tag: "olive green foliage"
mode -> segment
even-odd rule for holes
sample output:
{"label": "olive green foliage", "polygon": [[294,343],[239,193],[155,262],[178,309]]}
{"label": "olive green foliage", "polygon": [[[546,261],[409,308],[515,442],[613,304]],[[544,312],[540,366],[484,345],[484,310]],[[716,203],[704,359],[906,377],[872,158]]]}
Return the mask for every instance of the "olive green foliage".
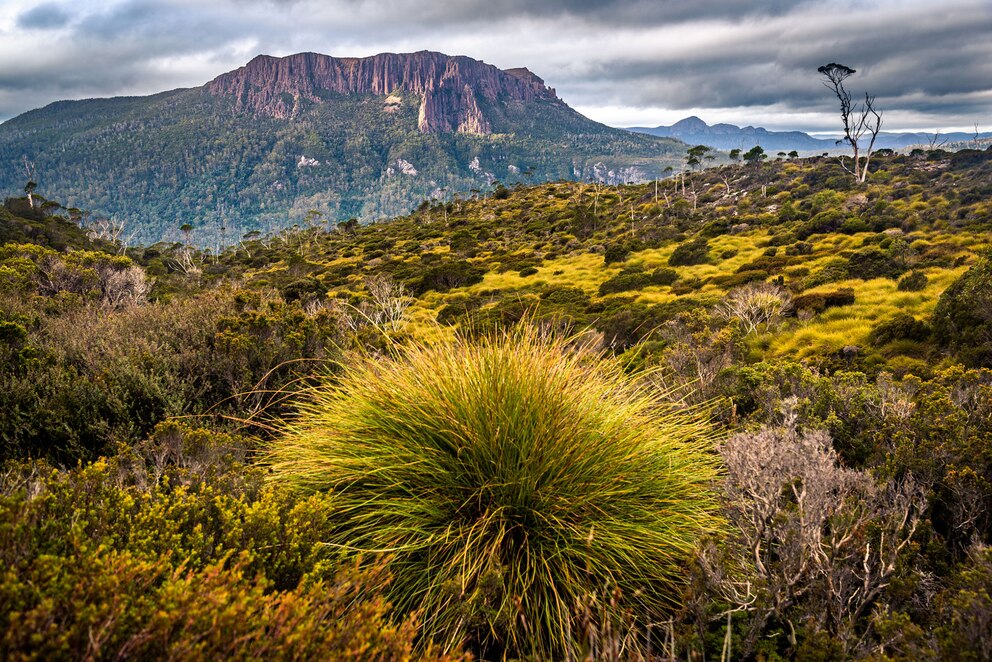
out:
{"label": "olive green foliage", "polygon": [[272,484],[294,486],[304,493],[329,494],[336,510],[327,545],[354,554],[389,554],[386,566],[395,578],[387,593],[400,610],[421,612],[424,631],[447,647],[464,640],[486,657],[563,657],[581,646],[578,606],[597,597],[609,618],[632,617],[628,627],[647,624],[678,604],[682,570],[698,537],[718,526],[709,484],[715,475],[708,428],[699,419],[666,406],[622,372],[619,362],[597,358],[526,329],[494,337],[410,348],[389,359],[362,359],[348,366],[339,381],[314,390],[274,444],[270,455]]}
{"label": "olive green foliage", "polygon": [[928,279],[924,272],[918,270],[914,270],[900,278],[897,284],[897,290],[905,292],[912,292],[924,290],[928,283]]}
{"label": "olive green foliage", "polygon": [[327,562],[318,542],[326,533],[332,510],[329,499],[319,494],[299,501],[263,485],[262,472],[246,463],[245,443],[237,438],[166,423],[151,438],[111,459],[61,473],[41,463],[9,464],[0,476],[0,605],[0,657],[11,660],[158,658],[209,659],[409,659],[417,632],[414,620],[392,621],[388,603],[372,588],[388,582],[381,567],[336,566]]}
{"label": "olive green foliage", "polygon": [[954,349],[971,365],[992,367],[992,258],[985,256],[944,292],[934,312],[934,324],[938,337],[947,345]]}
{"label": "olive green foliage", "polygon": [[705,238],[698,238],[690,242],[682,244],[675,248],[668,260],[669,266],[688,266],[702,264],[708,261],[708,253],[709,247]]}
{"label": "olive green foliage", "polygon": [[[15,299],[0,297],[0,365],[0,442],[0,458],[41,457],[69,465],[108,452],[118,442],[137,441],[168,416],[211,413],[247,418],[261,411],[277,416],[280,402],[335,355],[339,332],[333,314],[325,308],[306,312],[297,304],[287,304],[268,293],[238,291],[228,288],[204,292],[157,305],[143,304],[110,309],[102,302],[100,264],[129,263],[128,258],[78,251],[62,256],[46,252],[40,266],[23,255],[38,255],[20,245],[0,247],[8,275],[14,263],[20,270],[6,294],[38,292],[33,299],[41,308],[27,309]],[[37,272],[43,267],[60,278],[57,288],[49,274],[36,284]]]}
{"label": "olive green foliage", "polygon": [[668,268],[661,267],[651,272],[645,272],[638,268],[630,268],[622,270],[619,274],[601,283],[599,290],[600,295],[637,290],[656,285],[662,286],[671,285],[679,278],[675,270]]}

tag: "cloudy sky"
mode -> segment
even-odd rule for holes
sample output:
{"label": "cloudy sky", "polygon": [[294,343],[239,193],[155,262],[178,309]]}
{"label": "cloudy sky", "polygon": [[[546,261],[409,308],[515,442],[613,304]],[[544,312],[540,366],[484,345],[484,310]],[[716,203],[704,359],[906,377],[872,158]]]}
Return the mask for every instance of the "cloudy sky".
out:
{"label": "cloudy sky", "polygon": [[503,68],[526,66],[546,80],[566,102],[593,119],[617,126],[669,124],[692,113],[708,121],[759,125],[774,129],[835,130],[837,123],[834,100],[818,81],[816,66],[836,61],[859,70],[848,82],[853,91],[871,90],[885,114],[885,130],[953,130],[992,129],[992,0],[462,0],[42,0],[0,0],[0,121],[55,100],[154,92],[203,84],[220,73],[239,67],[260,52],[276,56],[310,50],[336,56],[366,56],[381,52],[408,52],[426,49],[475,57]]}

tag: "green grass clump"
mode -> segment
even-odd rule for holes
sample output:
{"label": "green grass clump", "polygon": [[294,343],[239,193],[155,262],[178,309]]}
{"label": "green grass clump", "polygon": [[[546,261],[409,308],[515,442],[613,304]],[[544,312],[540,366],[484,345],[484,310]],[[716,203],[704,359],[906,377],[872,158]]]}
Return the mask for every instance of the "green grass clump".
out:
{"label": "green grass clump", "polygon": [[329,546],[347,553],[389,556],[388,569],[394,578],[387,595],[401,612],[419,611],[424,633],[447,647],[465,642],[483,657],[562,658],[589,640],[588,605],[596,602],[601,621],[622,622],[632,629],[662,615],[678,603],[684,565],[699,537],[719,526],[710,486],[717,472],[708,425],[701,418],[667,408],[651,390],[623,373],[619,362],[568,349],[568,344],[524,329],[492,337],[413,347],[390,359],[362,359],[347,367],[339,383],[317,388],[272,448],[271,479],[308,491],[332,491],[337,521]]}

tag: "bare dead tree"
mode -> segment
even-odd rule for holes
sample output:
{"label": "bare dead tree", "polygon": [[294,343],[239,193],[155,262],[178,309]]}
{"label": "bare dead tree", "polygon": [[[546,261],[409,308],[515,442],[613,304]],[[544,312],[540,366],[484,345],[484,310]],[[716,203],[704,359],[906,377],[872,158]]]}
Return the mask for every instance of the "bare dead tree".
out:
{"label": "bare dead tree", "polygon": [[946,137],[941,140],[940,133],[939,131],[931,135],[928,139],[927,145],[928,145],[927,151],[933,151],[942,147],[949,141]]}
{"label": "bare dead tree", "polygon": [[746,634],[739,646],[743,658],[752,653],[767,624],[773,620],[788,625],[790,642],[795,646],[795,624],[812,625],[845,642],[852,649],[864,644],[860,629],[866,616],[878,606],[917,527],[925,505],[924,490],[911,479],[881,485],[869,473],[842,467],[825,431],[797,432],[795,414],[785,411],[785,426],[735,435],[720,448],[727,470],[725,493],[728,517],[735,532],[732,540],[704,551],[700,560],[705,583],[727,604],[727,613],[745,614]]}
{"label": "bare dead tree", "polygon": [[402,324],[405,312],[411,303],[411,299],[406,294],[404,286],[396,283],[388,277],[380,275],[367,279],[365,285],[371,300],[371,306],[365,312],[371,322],[377,327],[395,331],[399,329]]}
{"label": "bare dead tree", "polygon": [[746,335],[769,329],[792,309],[791,296],[783,287],[772,283],[760,282],[745,285],[734,289],[728,295],[716,308],[716,314],[728,320],[736,320],[740,322]]}
{"label": "bare dead tree", "polygon": [[27,181],[25,185],[24,190],[28,198],[29,206],[33,209],[34,205],[33,198],[33,193],[37,186],[35,179],[35,167],[34,163],[29,161],[26,155],[22,155],[22,159]]}
{"label": "bare dead tree", "polygon": [[115,244],[119,243],[126,227],[124,222],[113,219],[100,218],[95,220],[86,227],[88,237],[92,240],[100,240]]}
{"label": "bare dead tree", "polygon": [[[853,151],[853,169],[849,168],[841,159],[841,165],[859,182],[863,182],[867,179],[868,168],[878,134],[882,125],[882,113],[875,108],[875,97],[866,93],[864,103],[855,103],[851,94],[844,85],[844,81],[857,71],[842,64],[831,63],[818,68],[818,72],[826,78],[824,85],[835,93],[840,103],[841,117],[844,129],[844,138],[837,143],[845,142],[850,145]],[[869,136],[867,147],[863,142]]]}
{"label": "bare dead tree", "polygon": [[148,278],[141,266],[133,265],[122,269],[108,268],[100,270],[101,301],[106,306],[113,309],[121,309],[146,302],[154,281]]}

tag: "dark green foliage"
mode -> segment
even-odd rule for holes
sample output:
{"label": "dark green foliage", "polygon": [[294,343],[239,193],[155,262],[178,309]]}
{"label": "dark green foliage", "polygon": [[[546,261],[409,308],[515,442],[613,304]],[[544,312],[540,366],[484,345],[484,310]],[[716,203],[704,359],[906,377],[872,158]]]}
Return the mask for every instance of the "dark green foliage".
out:
{"label": "dark green foliage", "polygon": [[760,164],[761,161],[767,158],[767,155],[764,150],[760,145],[756,145],[743,154],[743,158],[746,163],[753,165]]}
{"label": "dark green foliage", "polygon": [[60,251],[70,248],[92,249],[96,247],[83,230],[75,223],[58,213],[64,210],[57,204],[53,207],[46,207],[43,197],[35,196],[36,205],[41,201],[38,208],[29,207],[24,199],[8,198],[0,209],[0,245],[7,243],[29,243],[47,247]]}
{"label": "dark green foliage", "polygon": [[434,290],[440,292],[445,292],[453,288],[471,285],[482,281],[485,271],[481,268],[466,261],[441,262],[429,268],[420,279],[416,289],[418,293]]}
{"label": "dark green foliage", "polygon": [[933,321],[936,337],[946,346],[957,352],[968,365],[992,367],[992,258],[985,256],[949,287],[942,295],[934,312]]}
{"label": "dark green foliage", "polygon": [[493,192],[492,197],[496,200],[504,200],[510,198],[510,190],[501,184],[496,187],[496,188]]}
{"label": "dark green foliage", "polygon": [[542,301],[551,304],[564,306],[572,308],[585,308],[588,304],[590,300],[589,296],[580,288],[572,287],[556,287],[546,289],[541,295]]}
{"label": "dark green foliage", "polygon": [[678,278],[678,273],[673,269],[661,267],[649,273],[643,271],[639,268],[631,268],[625,269],[615,276],[605,281],[600,285],[599,292],[600,296],[622,292],[642,289],[646,287],[672,285]]}
{"label": "dark green foliage", "polygon": [[631,253],[631,249],[625,242],[608,245],[604,253],[604,263],[607,265],[617,263],[624,262]]}
{"label": "dark green foliage", "polygon": [[817,313],[822,312],[828,308],[849,305],[855,302],[855,293],[853,289],[849,288],[844,288],[830,292],[812,293],[798,296],[793,299],[793,307],[797,310],[808,310]]}
{"label": "dark green foliage", "polygon": [[527,277],[538,273],[537,267],[533,266],[528,266],[521,269],[517,274],[522,277]]}
{"label": "dark green foliage", "polygon": [[807,242],[801,241],[786,247],[785,252],[787,256],[800,256],[811,255],[813,251],[813,245]]}
{"label": "dark green foliage", "polygon": [[867,248],[856,252],[850,256],[848,264],[848,272],[850,277],[866,280],[877,278],[896,278],[907,269],[891,253],[875,248]]}
{"label": "dark green foliage", "polygon": [[871,333],[871,341],[877,345],[882,345],[899,340],[907,340],[919,342],[924,342],[931,336],[931,328],[924,322],[916,319],[910,315],[901,313],[874,326]]}
{"label": "dark green foliage", "polygon": [[309,299],[318,299],[326,294],[327,288],[317,279],[313,277],[294,281],[285,286],[280,290],[283,297],[287,302],[300,301],[305,301]]}
{"label": "dark green foliage", "polygon": [[897,284],[897,290],[904,292],[912,292],[921,291],[925,289],[929,281],[924,272],[918,270],[914,270],[900,278]]}
{"label": "dark green foliage", "polygon": [[678,245],[669,258],[668,263],[671,266],[688,266],[707,263],[709,259],[709,246],[707,241],[704,237],[700,237],[691,241]]}

